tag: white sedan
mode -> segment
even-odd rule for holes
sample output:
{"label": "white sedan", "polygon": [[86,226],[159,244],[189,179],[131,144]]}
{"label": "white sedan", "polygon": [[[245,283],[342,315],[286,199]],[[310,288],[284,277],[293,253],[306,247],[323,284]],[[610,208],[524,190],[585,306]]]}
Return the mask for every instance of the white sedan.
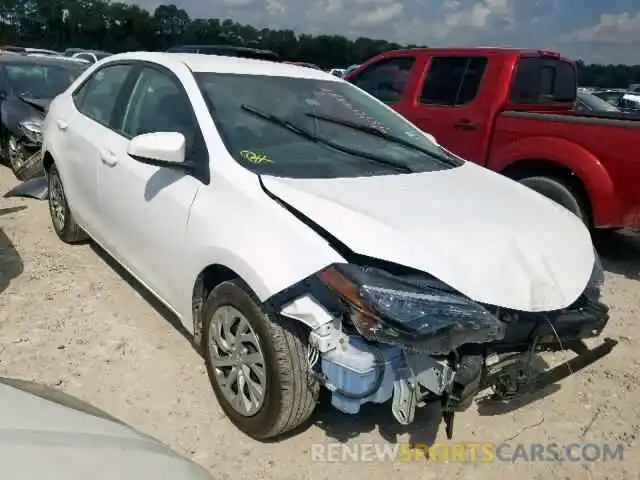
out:
{"label": "white sedan", "polygon": [[526,187],[452,155],[387,106],[346,81],[324,72],[276,62],[201,55],[139,52],[114,55],[93,66],[53,102],[43,125],[43,161],[49,184],[49,202],[54,230],[68,244],[91,237],[177,315],[202,349],[214,390],[226,414],[240,429],[258,440],[276,436],[301,425],[313,412],[321,386],[329,388],[334,407],[356,415],[363,403],[391,401],[391,412],[400,423],[409,424],[420,401],[442,400],[450,430],[453,413],[479,390],[487,355],[559,348],[600,333],[608,321],[607,308],[599,302],[601,274],[588,231],[574,215]]}

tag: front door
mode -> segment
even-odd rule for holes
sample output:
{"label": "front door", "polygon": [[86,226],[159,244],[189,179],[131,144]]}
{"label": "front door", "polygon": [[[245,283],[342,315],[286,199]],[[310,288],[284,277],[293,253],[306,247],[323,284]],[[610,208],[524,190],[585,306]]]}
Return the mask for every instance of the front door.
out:
{"label": "front door", "polygon": [[204,141],[189,99],[179,79],[168,70],[146,66],[141,70],[125,108],[118,130],[122,139],[112,144],[109,153],[113,161],[101,165],[99,194],[105,217],[113,231],[110,235],[117,240],[116,248],[125,263],[146,285],[168,304],[176,305],[181,287],[181,278],[175,274],[175,269],[184,255],[185,236],[190,207],[203,183],[183,171],[143,164],[126,154],[129,140],[137,135],[154,132],[179,132],[185,135],[187,143],[187,160],[194,160],[194,155],[202,155],[207,150],[202,148]]}

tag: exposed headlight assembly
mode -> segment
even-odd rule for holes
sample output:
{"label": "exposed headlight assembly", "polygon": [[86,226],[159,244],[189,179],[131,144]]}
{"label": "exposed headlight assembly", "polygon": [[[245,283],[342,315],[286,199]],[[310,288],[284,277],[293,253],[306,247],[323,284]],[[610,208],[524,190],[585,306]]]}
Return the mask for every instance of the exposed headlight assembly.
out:
{"label": "exposed headlight assembly", "polygon": [[38,119],[31,119],[20,122],[20,126],[25,136],[32,142],[38,144],[42,143],[42,133],[41,135],[42,127],[42,120]]}
{"label": "exposed headlight assembly", "polygon": [[336,264],[318,273],[321,281],[340,297],[347,306],[354,326],[360,335],[367,339],[381,342],[402,344],[433,355],[446,355],[464,344],[489,342],[502,339],[505,333],[502,322],[481,305],[472,301],[437,280],[427,276],[408,279],[397,277],[379,269],[348,264]]}

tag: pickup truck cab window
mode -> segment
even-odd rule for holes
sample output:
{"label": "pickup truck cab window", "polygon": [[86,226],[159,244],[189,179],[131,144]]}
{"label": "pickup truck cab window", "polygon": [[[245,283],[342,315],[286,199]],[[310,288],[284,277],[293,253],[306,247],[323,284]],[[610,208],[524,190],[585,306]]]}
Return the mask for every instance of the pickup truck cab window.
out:
{"label": "pickup truck cab window", "polygon": [[520,57],[511,88],[510,101],[514,103],[523,103],[530,104],[554,102],[574,102],[576,98],[577,84],[575,66],[564,60],[535,56],[533,57]]}
{"label": "pickup truck cab window", "polygon": [[474,100],[478,93],[484,73],[487,67],[488,59],[484,57],[432,57],[420,97],[420,103],[428,105],[453,106],[458,106],[467,104]]}
{"label": "pickup truck cab window", "polygon": [[132,68],[130,64],[117,64],[102,68],[97,71],[75,92],[73,96],[75,105],[81,113],[106,126],[110,124],[118,96]]}
{"label": "pickup truck cab window", "polygon": [[351,81],[355,85],[361,88],[385,103],[395,103],[400,101],[405,90],[410,74],[412,68],[415,62],[415,57],[401,56],[403,57],[394,57],[377,62],[366,68],[355,76]]}

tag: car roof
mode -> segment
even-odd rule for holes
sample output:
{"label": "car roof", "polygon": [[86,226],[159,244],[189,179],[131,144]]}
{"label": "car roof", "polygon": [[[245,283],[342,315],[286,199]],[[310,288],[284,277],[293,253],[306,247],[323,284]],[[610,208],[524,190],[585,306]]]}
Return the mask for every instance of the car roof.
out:
{"label": "car roof", "polygon": [[285,63],[264,60],[216,55],[208,55],[188,53],[152,52],[127,52],[129,53],[118,54],[108,57],[107,62],[126,60],[132,60],[147,61],[169,66],[174,62],[180,62],[184,64],[192,71],[198,73],[224,73],[254,75],[277,76],[334,81],[343,81],[323,71]]}
{"label": "car roof", "polygon": [[83,63],[72,61],[65,57],[51,56],[23,55],[8,55],[6,56],[0,56],[0,63],[27,64],[61,66],[85,66]]}

